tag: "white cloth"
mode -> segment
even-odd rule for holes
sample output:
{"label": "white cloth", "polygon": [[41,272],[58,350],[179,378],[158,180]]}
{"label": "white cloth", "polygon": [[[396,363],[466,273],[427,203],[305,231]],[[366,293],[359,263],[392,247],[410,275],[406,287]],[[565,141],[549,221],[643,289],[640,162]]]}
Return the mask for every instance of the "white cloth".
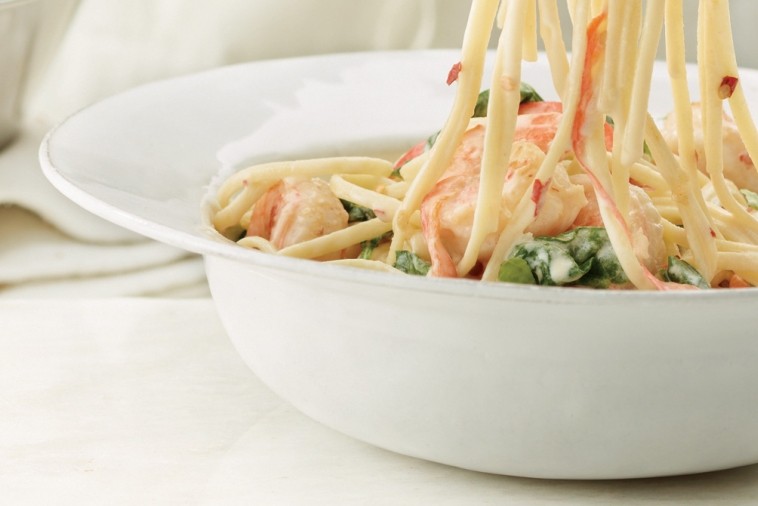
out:
{"label": "white cloth", "polygon": [[[55,52],[36,55],[31,79],[23,101],[25,129],[19,139],[0,153],[0,205],[14,205],[30,211],[35,215],[7,209],[0,214],[0,297],[193,294],[207,295],[201,261],[166,246],[158,245],[91,215],[62,197],[43,177],[37,163],[37,148],[45,131],[74,112],[108,96],[146,82],[230,64],[260,59],[345,51],[459,46],[469,4],[455,0],[260,0],[219,0],[212,2],[198,0],[82,0]],[[66,15],[77,0],[41,0],[47,3],[47,15],[53,17]]]}
{"label": "white cloth", "polygon": [[348,438],[303,416],[267,389],[244,365],[226,337],[209,299],[185,300],[115,298],[49,302],[0,300],[2,331],[0,362],[0,503],[11,505],[226,505],[305,506],[390,505],[582,505],[648,505],[655,504],[754,505],[758,492],[758,465],[721,472],[671,478],[596,482],[531,480],[471,472],[397,455]]}
{"label": "white cloth", "polygon": [[48,74],[37,87],[41,93],[29,99],[30,114],[55,122],[93,101],[145,82],[223,65],[262,59],[347,51],[440,47],[460,47],[470,2],[457,0],[276,0],[218,0],[211,2],[196,0],[83,0]]}

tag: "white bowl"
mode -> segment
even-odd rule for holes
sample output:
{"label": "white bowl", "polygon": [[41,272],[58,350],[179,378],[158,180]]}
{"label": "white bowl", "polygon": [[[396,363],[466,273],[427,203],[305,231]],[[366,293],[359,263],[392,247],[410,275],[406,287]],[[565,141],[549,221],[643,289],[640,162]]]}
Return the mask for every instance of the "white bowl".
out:
{"label": "white bowl", "polygon": [[[232,168],[247,159],[264,160],[316,154],[350,154],[404,147],[438,129],[447,113],[453,90],[443,85],[448,68],[459,58],[455,51],[356,54],[254,63],[145,86],[104,101],[70,118],[50,133],[40,149],[44,173],[64,194],[98,215],[150,237],[205,255],[209,282],[222,321],[244,360],[269,387],[309,416],[348,435],[400,453],[474,470],[523,476],[561,478],[627,478],[708,471],[758,462],[758,344],[755,313],[758,289],[669,293],[577,290],[398,276],[263,254],[238,247],[208,231],[199,203],[222,161]],[[525,68],[525,78],[547,96],[551,87],[544,60]],[[657,113],[667,112],[669,101],[658,66],[652,108]],[[749,96],[758,96],[758,74],[745,71],[741,78]]]}

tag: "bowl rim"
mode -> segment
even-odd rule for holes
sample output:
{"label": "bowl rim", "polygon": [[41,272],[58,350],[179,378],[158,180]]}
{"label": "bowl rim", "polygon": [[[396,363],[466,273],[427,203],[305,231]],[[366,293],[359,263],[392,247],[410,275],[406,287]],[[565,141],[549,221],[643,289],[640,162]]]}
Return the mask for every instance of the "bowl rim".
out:
{"label": "bowl rim", "polygon": [[[103,99],[72,114],[46,133],[39,147],[39,160],[43,174],[60,192],[83,208],[115,224],[147,237],[190,252],[233,260],[250,267],[258,267],[292,274],[345,281],[359,285],[382,287],[420,293],[505,300],[528,300],[554,304],[600,304],[657,303],[661,301],[740,301],[754,299],[758,302],[758,287],[737,289],[651,291],[647,290],[612,290],[529,285],[461,279],[434,278],[386,273],[310,260],[274,255],[238,246],[232,241],[224,238],[208,224],[208,199],[206,190],[202,201],[197,202],[196,230],[191,233],[137,216],[90,194],[68,179],[55,165],[51,156],[51,143],[59,129],[101,103],[112,101],[137,89],[159,85],[176,80],[190,79],[195,76],[212,73],[226,68],[269,63],[277,60],[263,60],[227,66],[145,84]],[[292,61],[362,55],[404,53],[424,53],[450,50],[419,50],[415,51],[374,51],[306,56],[278,59]],[[36,0],[8,0],[13,3],[31,2]]]}

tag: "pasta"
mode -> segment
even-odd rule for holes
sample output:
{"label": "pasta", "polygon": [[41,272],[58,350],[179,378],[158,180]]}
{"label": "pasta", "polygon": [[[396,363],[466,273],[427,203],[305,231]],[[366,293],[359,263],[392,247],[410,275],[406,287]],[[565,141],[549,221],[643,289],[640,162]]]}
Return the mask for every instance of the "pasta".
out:
{"label": "pasta", "polygon": [[[568,3],[573,27],[571,54],[564,47],[556,0],[473,0],[459,62],[452,65],[447,81],[457,89],[449,116],[439,133],[413,147],[395,162],[366,157],[343,157],[271,163],[244,168],[220,186],[212,222],[217,231],[243,246],[274,254],[319,260],[389,272],[549,285],[662,290],[722,287],[734,288],[758,286],[758,171],[752,161],[758,159],[758,131],[750,114],[732,47],[728,0],[700,0],[698,18],[698,74],[701,102],[693,104],[687,83],[681,0],[634,2],[622,0],[578,0]],[[658,122],[648,112],[654,60],[663,34],[673,103],[671,115]],[[559,102],[546,102],[521,77],[522,62],[536,59],[538,35],[542,41]],[[487,46],[493,26],[500,29],[491,82],[482,85]],[[727,101],[732,117],[724,112]]]}

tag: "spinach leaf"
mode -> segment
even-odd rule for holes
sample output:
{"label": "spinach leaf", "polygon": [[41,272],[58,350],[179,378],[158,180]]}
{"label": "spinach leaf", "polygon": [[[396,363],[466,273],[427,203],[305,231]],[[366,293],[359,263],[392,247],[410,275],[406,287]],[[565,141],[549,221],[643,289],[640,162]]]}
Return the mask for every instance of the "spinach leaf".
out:
{"label": "spinach leaf", "polygon": [[654,159],[651,151],[646,141],[643,141],[643,155],[645,155],[649,161],[654,161]]}
{"label": "spinach leaf", "polygon": [[430,136],[427,140],[427,149],[431,149],[431,148],[435,143],[441,131],[437,131],[437,132]]}
{"label": "spinach leaf", "polygon": [[512,253],[511,258],[520,258],[528,265],[538,285],[565,285],[574,283],[591,269],[591,262],[579,263],[572,257],[565,246],[545,238],[539,238],[528,242],[517,245]]}
{"label": "spinach leaf", "polygon": [[[530,84],[522,82],[520,84],[520,103],[535,102],[545,101]],[[488,89],[479,93],[472,117],[486,117],[490,92],[490,90]]]}
{"label": "spinach leaf", "polygon": [[397,269],[407,274],[425,276],[428,272],[431,266],[431,265],[410,251],[402,250],[396,252],[396,260],[394,266]]}
{"label": "spinach leaf", "polygon": [[[537,284],[559,286],[583,286],[595,288],[607,288],[612,285],[623,285],[629,282],[613,250],[605,229],[601,227],[581,227],[553,237],[538,237],[515,246],[507,261],[501,264],[500,281],[521,282],[517,279],[528,280],[523,264],[514,262],[520,260],[525,263]],[[702,289],[710,288],[709,284],[696,269],[686,262],[675,257],[669,257],[667,269],[661,271],[660,277],[667,281],[692,285]]]}
{"label": "spinach leaf", "polygon": [[628,279],[624,273],[612,248],[605,229],[601,227],[581,227],[553,237],[539,237],[515,246],[509,257],[510,259],[519,258],[526,262],[537,284],[559,286],[569,285],[586,286],[596,288],[606,288],[612,284],[628,284]]}
{"label": "spinach leaf", "polygon": [[499,273],[498,277],[499,281],[520,284],[536,284],[536,281],[529,265],[523,258],[514,257],[507,260],[500,265]]}
{"label": "spinach leaf", "polygon": [[375,213],[370,209],[365,207],[343,199],[339,199],[348,214],[348,223],[367,221],[376,217]]}
{"label": "spinach leaf", "polygon": [[481,92],[478,96],[473,115],[474,118],[485,117],[487,116],[487,111],[490,91],[488,89]]}
{"label": "spinach leaf", "polygon": [[372,254],[376,247],[384,241],[390,239],[393,234],[391,230],[382,235],[366,241],[363,241],[360,243],[361,247],[361,252],[357,258],[362,259],[371,259]]}
{"label": "spinach leaf", "polygon": [[746,199],[748,207],[753,209],[758,210],[758,193],[756,193],[746,189],[741,189],[740,191]]}
{"label": "spinach leaf", "polygon": [[685,261],[670,255],[668,259],[668,268],[660,274],[664,280],[682,284],[692,285],[702,289],[709,289],[710,285],[694,267]]}
{"label": "spinach leaf", "polygon": [[531,85],[527,84],[522,81],[520,84],[520,97],[521,95],[520,103],[533,102],[540,102],[544,101],[544,100]]}
{"label": "spinach leaf", "polygon": [[592,265],[588,273],[579,281],[578,285],[596,288],[607,288],[611,285],[625,285],[629,282],[608,239],[596,251],[592,260]]}

